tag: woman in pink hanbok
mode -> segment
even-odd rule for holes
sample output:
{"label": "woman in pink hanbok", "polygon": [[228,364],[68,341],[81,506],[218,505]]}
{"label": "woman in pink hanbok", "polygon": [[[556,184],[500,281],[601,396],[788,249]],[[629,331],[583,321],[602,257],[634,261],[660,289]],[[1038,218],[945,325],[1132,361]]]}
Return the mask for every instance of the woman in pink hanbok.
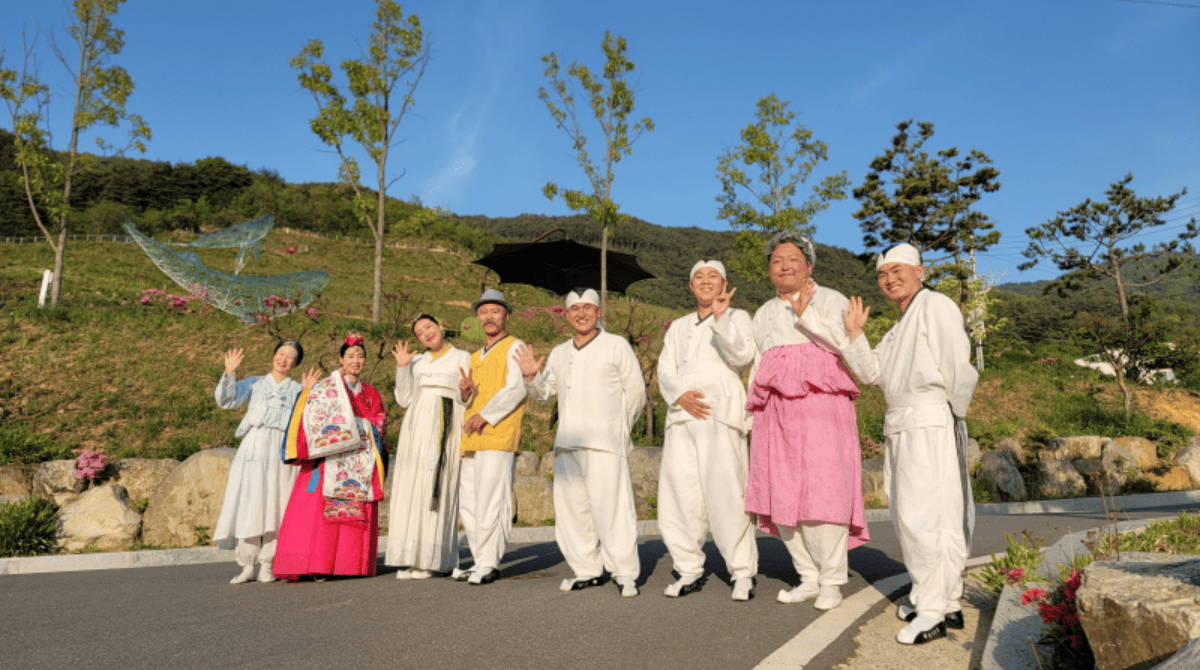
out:
{"label": "woman in pink hanbok", "polygon": [[[350,334],[341,348],[340,369],[301,393],[293,412],[283,450],[283,460],[301,465],[279,532],[274,568],[276,578],[292,581],[308,576],[375,576],[377,567],[378,525],[378,504],[383,495],[384,465],[388,459],[383,437],[386,413],[377,390],[359,379],[365,365],[365,349],[361,335]],[[348,450],[338,451],[341,445],[355,445]]]}

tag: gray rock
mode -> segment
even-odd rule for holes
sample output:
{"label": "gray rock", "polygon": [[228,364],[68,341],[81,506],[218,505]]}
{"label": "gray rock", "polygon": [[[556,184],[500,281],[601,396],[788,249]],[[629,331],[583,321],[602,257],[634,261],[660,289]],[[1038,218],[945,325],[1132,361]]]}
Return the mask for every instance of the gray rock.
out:
{"label": "gray rock", "polygon": [[630,451],[627,458],[635,500],[643,500],[648,497],[657,498],[658,482],[662,459],[662,447],[635,446]]}
{"label": "gray rock", "polygon": [[884,471],[885,463],[883,458],[871,458],[862,461],[862,491],[864,500],[870,500],[875,497],[886,507],[889,501],[887,493],[884,487]]}
{"label": "gray rock", "polygon": [[1149,468],[1158,463],[1157,447],[1155,443],[1143,437],[1118,437],[1110,441],[1119,445],[1128,453],[1131,454],[1135,462],[1131,464],[1143,469]]}
{"label": "gray rock", "polygon": [[1191,480],[1193,488],[1200,488],[1200,445],[1194,445],[1183,448],[1176,456],[1175,459],[1178,464],[1186,470]]}
{"label": "gray rock", "polygon": [[142,517],[130,507],[130,501],[126,490],[120,485],[109,483],[86,491],[73,501],[65,505],[60,512],[56,537],[58,548],[68,552],[79,551],[93,545],[103,551],[117,551],[125,549],[137,538]]}
{"label": "gray rock", "polygon": [[967,462],[968,472],[973,472],[982,459],[982,451],[978,441],[974,438],[968,438],[967,455]]}
{"label": "gray rock", "polygon": [[143,499],[148,499],[175,468],[179,465],[179,461],[172,459],[152,459],[134,458],[118,460],[110,466],[113,475],[109,481],[119,484],[125,488],[131,501],[136,502]]}
{"label": "gray rock", "polygon": [[994,502],[1019,502],[1028,500],[1028,494],[1022,477],[1011,457],[1007,453],[992,451],[984,453],[981,461],[982,473],[992,484],[991,498]]}
{"label": "gray rock", "polygon": [[1120,495],[1121,488],[1127,480],[1126,474],[1105,467],[1101,461],[1088,459],[1077,459],[1071,463],[1075,469],[1083,478],[1087,485],[1088,495],[1096,496],[1105,495],[1113,496]]}
{"label": "gray rock", "polygon": [[1155,666],[1152,670],[1194,670],[1200,667],[1200,638],[1196,638],[1191,640],[1177,651],[1167,660]]}
{"label": "gray rock", "polygon": [[35,471],[32,487],[32,495],[51,499],[61,507],[79,496],[86,487],[88,480],[74,476],[75,465],[73,460],[58,460],[40,463]]}
{"label": "gray rock", "polygon": [[1166,659],[1191,639],[1200,637],[1200,577],[1200,556],[1188,556],[1142,553],[1124,553],[1119,561],[1098,561],[1084,569],[1082,584],[1076,595],[1080,619],[1100,670],[1151,666]]}
{"label": "gray rock", "polygon": [[514,479],[514,492],[516,499],[516,514],[518,520],[532,524],[541,524],[545,519],[554,517],[553,492],[551,483],[546,477],[535,475],[517,475]]}
{"label": "gray rock", "polygon": [[11,465],[0,466],[0,495],[13,495],[26,496],[31,494],[32,489],[33,469],[28,466],[11,464]]}
{"label": "gray rock", "polygon": [[543,454],[539,462],[537,473],[539,475],[547,478],[548,480],[552,480],[554,469],[555,452],[552,450]]}
{"label": "gray rock", "polygon": [[1102,456],[1101,460],[1105,468],[1112,472],[1127,473],[1131,468],[1135,470],[1140,469],[1138,464],[1139,462],[1136,456],[1124,447],[1121,443],[1114,440],[1106,442],[1102,451]]}
{"label": "gray rock", "polygon": [[1188,446],[1200,446],[1200,435],[1195,435],[1190,437],[1188,442]]}
{"label": "gray rock", "polygon": [[539,466],[539,458],[533,451],[522,451],[517,454],[515,458],[515,476],[533,476],[537,474],[537,470]]}
{"label": "gray rock", "polygon": [[1108,437],[1094,436],[1073,436],[1075,437],[1056,438],[1052,439],[1048,450],[1041,452],[1039,459],[1048,461],[1085,459],[1098,460],[1102,458],[1102,449],[1105,442],[1109,441]]}
{"label": "gray rock", "polygon": [[1009,454],[1013,461],[1018,464],[1023,463],[1026,459],[1027,455],[1025,450],[1017,438],[1002,438],[996,445],[996,450]]}
{"label": "gray rock", "polygon": [[1043,499],[1051,499],[1081,497],[1087,493],[1087,485],[1084,479],[1069,462],[1064,460],[1054,461],[1042,460],[1037,463],[1037,485]]}
{"label": "gray rock", "polygon": [[198,538],[197,527],[207,527],[207,533],[211,535],[218,519],[231,463],[236,453],[234,448],[217,448],[198,452],[187,459],[171,472],[150,498],[150,503],[143,520],[143,539],[144,543],[172,547],[194,546]]}

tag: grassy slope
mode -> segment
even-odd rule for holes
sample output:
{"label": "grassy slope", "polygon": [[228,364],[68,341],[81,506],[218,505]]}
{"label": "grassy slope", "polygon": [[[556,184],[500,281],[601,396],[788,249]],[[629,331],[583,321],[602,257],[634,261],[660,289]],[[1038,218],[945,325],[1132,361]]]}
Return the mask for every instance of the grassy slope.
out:
{"label": "grassy slope", "polygon": [[[50,313],[33,308],[41,272],[53,259],[46,245],[0,246],[0,422],[18,423],[68,446],[105,447],[116,456],[186,456],[205,444],[234,445],[233,433],[242,413],[218,411],[210,396],[221,371],[223,350],[237,345],[248,349],[242,375],[265,373],[274,342],[263,327],[245,326],[226,314],[190,305],[187,312],[138,302],[145,288],[164,288],[169,293],[182,293],[132,244],[78,242],[69,247],[63,309]],[[1006,436],[1041,439],[1049,436],[1086,433],[1119,434],[1122,426],[1103,430],[1104,411],[1120,403],[1113,384],[1096,373],[1066,364],[1041,364],[1035,359],[1052,353],[993,348],[970,414],[971,432],[986,445]],[[379,365],[371,379],[389,404],[393,370],[383,346],[388,326],[368,326],[373,247],[351,241],[336,241],[275,231],[266,240],[260,260],[247,266],[245,273],[273,274],[320,268],[332,276],[315,322],[299,315],[279,321],[284,335],[303,335],[308,364],[321,362],[328,370],[341,335],[352,328],[365,329]],[[434,313],[449,327],[470,320],[469,303],[478,296],[482,269],[458,254],[396,247],[385,251],[385,291],[407,295],[392,308],[405,321],[419,310]],[[531,343],[540,354],[565,337],[564,322],[544,311],[522,312],[556,304],[557,299],[543,290],[520,285],[502,287],[516,307],[509,331]],[[1188,423],[1192,432],[1200,432],[1200,405],[1195,394],[1141,388],[1138,402],[1153,416]],[[646,359],[650,367],[661,342],[662,324],[681,312],[643,304],[634,305],[635,330],[650,336]],[[878,389],[866,388],[857,403],[861,432],[880,443],[884,404]],[[543,453],[551,444],[547,405],[531,404],[525,424],[524,447]],[[209,267],[231,270],[235,252],[228,250],[200,251]],[[619,298],[612,303],[611,329],[617,330],[629,320],[631,303]],[[401,412],[390,406],[390,436],[398,430]],[[289,257],[279,251],[295,243],[308,248]],[[1179,436],[1187,430],[1158,427],[1150,429]],[[456,345],[473,351],[476,342],[458,340]],[[395,333],[413,339],[405,327]]]}

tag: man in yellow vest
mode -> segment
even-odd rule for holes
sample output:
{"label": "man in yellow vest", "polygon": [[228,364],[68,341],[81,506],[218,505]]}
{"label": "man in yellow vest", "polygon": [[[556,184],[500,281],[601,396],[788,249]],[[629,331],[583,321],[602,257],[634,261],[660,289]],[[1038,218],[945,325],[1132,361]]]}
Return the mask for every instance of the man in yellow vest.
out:
{"label": "man in yellow vest", "polygon": [[463,430],[460,481],[460,513],[475,566],[469,571],[455,570],[452,577],[477,585],[490,584],[498,577],[500,564],[511,529],[513,475],[527,393],[522,372],[516,361],[516,353],[524,344],[507,333],[506,322],[513,309],[499,290],[489,289],[471,306],[486,337],[485,346],[470,357],[470,370],[461,370],[460,389],[470,398]]}

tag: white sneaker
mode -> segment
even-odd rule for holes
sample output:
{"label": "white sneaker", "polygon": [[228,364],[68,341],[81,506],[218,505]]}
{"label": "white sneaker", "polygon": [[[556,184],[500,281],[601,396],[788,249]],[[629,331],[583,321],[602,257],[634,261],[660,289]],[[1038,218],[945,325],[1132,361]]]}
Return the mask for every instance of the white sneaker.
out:
{"label": "white sneaker", "polygon": [[735,580],[732,595],[732,600],[740,602],[747,601],[754,597],[755,587],[753,578],[742,578]]}
{"label": "white sneaker", "polygon": [[244,566],[241,573],[229,581],[232,584],[242,584],[250,581],[253,577],[255,568],[253,564]]}
{"label": "white sneaker", "polygon": [[416,580],[422,580],[431,578],[433,576],[433,572],[428,570],[418,569],[412,569],[410,575],[411,573],[411,579]]}
{"label": "white sneaker", "polygon": [[946,627],[944,620],[938,620],[919,614],[910,623],[898,632],[896,640],[902,644],[923,644],[947,636]]}
{"label": "white sneaker", "polygon": [[634,580],[627,577],[619,577],[614,580],[619,587],[621,597],[626,598],[630,598],[639,595],[639,591]]}
{"label": "white sneaker", "polygon": [[777,601],[786,604],[794,604],[803,602],[817,597],[819,593],[819,588],[814,584],[805,584],[803,583],[790,590],[781,590],[778,594]]}
{"label": "white sneaker", "polygon": [[272,562],[264,562],[260,564],[258,578],[257,576],[257,581],[261,583],[271,583],[276,581],[273,571]]}
{"label": "white sneaker", "polygon": [[471,573],[471,570],[465,570],[455,567],[452,572],[450,576],[452,580],[457,581],[467,581]]}
{"label": "white sneaker", "polygon": [[903,605],[898,605],[896,611],[896,615],[899,620],[907,622],[911,622],[917,615],[916,611],[911,607]]}
{"label": "white sneaker", "polygon": [[408,580],[413,578],[411,570],[405,569],[399,569],[396,574],[396,578],[400,580]]}
{"label": "white sneaker", "polygon": [[697,576],[695,577],[680,577],[680,579],[668,585],[664,591],[665,597],[675,598],[682,597],[698,591],[702,589],[701,577]]}
{"label": "white sneaker", "polygon": [[819,594],[813,606],[819,610],[830,610],[835,608],[843,602],[843,596],[838,586],[822,586],[819,590]]}

